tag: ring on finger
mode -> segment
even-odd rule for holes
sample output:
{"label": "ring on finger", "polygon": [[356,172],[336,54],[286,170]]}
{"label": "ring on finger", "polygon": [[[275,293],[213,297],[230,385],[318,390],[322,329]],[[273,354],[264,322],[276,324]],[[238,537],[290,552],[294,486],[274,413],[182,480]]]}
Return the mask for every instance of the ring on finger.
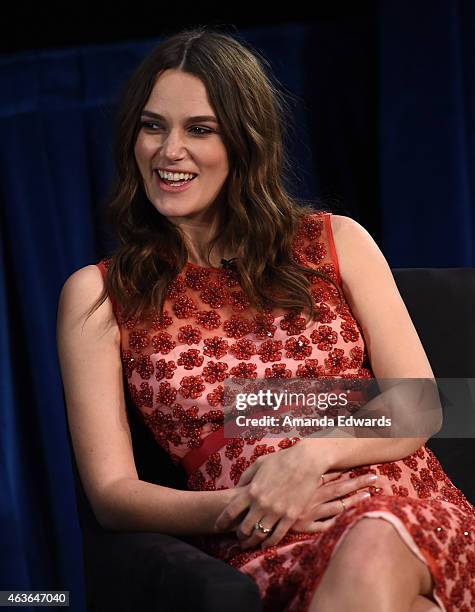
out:
{"label": "ring on finger", "polygon": [[340,498],[339,502],[340,501],[342,505],[342,511],[345,511],[346,510],[346,506],[343,500],[343,499]]}
{"label": "ring on finger", "polygon": [[272,530],[272,528],[266,528],[262,525],[261,521],[259,521],[255,523],[254,529],[262,532],[263,534],[268,535]]}

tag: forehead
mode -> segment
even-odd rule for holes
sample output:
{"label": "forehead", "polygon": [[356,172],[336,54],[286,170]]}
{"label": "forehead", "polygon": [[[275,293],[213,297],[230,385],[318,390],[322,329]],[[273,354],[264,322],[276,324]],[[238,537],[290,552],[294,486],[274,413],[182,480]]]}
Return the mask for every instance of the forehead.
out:
{"label": "forehead", "polygon": [[166,70],[158,77],[150,96],[145,106],[146,109],[157,112],[167,112],[171,114],[180,114],[184,113],[195,114],[213,114],[204,83],[196,76],[176,70]]}

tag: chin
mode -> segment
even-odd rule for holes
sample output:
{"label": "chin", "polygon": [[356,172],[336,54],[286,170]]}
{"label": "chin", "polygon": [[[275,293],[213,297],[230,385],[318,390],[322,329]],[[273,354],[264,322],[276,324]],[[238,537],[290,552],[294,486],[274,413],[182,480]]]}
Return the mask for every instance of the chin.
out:
{"label": "chin", "polygon": [[158,212],[170,219],[175,218],[179,218],[188,217],[192,218],[204,214],[208,211],[209,207],[203,207],[181,204],[171,203],[170,205],[164,206],[155,202],[154,205]]}

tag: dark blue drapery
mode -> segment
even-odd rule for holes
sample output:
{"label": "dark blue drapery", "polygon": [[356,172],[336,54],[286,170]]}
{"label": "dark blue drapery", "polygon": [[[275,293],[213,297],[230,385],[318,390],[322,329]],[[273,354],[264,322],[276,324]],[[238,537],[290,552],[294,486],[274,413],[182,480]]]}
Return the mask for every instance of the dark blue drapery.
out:
{"label": "dark blue drapery", "polygon": [[469,0],[453,2],[447,1],[435,3],[381,2],[380,31],[380,115],[380,191],[385,251],[394,267],[442,267],[473,266],[475,257],[475,4]]}
{"label": "dark blue drapery", "polygon": [[[61,384],[55,344],[56,307],[61,286],[73,271],[98,259],[107,241],[98,217],[112,175],[111,120],[118,87],[157,40],[8,56],[0,59],[0,175],[2,262],[0,273],[1,360],[0,365],[0,589],[70,589],[73,610],[83,610],[81,552]],[[331,192],[344,202],[339,212],[354,216],[373,232],[392,267],[474,266],[474,190],[475,16],[472,2],[445,2],[435,5],[381,2],[375,19],[340,23],[298,24],[246,31],[242,35],[269,59],[280,82],[299,97],[294,109],[298,128],[289,146],[302,182],[294,187],[295,194],[307,198]]]}

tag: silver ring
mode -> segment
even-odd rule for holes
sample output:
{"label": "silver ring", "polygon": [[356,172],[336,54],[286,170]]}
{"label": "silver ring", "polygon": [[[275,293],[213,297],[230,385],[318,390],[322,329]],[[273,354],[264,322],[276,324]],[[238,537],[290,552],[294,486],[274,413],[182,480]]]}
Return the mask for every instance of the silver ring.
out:
{"label": "silver ring", "polygon": [[346,509],[345,503],[344,503],[343,499],[339,498],[341,499],[339,501],[341,502],[343,509],[344,512]]}
{"label": "silver ring", "polygon": [[258,530],[265,534],[266,534],[270,533],[272,529],[270,528],[266,528],[262,525],[260,521],[259,521],[255,523],[255,530]]}

